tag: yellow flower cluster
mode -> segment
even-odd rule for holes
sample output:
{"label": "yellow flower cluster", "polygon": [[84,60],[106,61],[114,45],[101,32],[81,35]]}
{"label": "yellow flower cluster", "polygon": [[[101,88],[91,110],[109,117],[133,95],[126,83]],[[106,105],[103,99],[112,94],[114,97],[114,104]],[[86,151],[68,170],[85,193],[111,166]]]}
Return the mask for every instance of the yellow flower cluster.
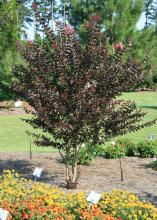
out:
{"label": "yellow flower cluster", "polygon": [[102,196],[102,198],[99,204],[100,208],[106,213],[110,213],[113,216],[117,216],[115,217],[121,216],[123,220],[157,220],[157,208],[156,208],[150,203],[143,201],[141,202],[135,194],[127,191],[118,190],[114,190],[110,193],[104,193]]}
{"label": "yellow flower cluster", "polygon": [[157,209],[152,204],[145,202],[141,202],[135,194],[125,191],[115,190],[110,193],[104,193],[99,203],[89,208],[89,204],[86,200],[86,195],[82,192],[75,194],[67,194],[58,190],[58,188],[52,186],[47,184],[35,182],[18,177],[20,176],[13,170],[5,170],[0,178],[0,208],[3,208],[9,211],[10,214],[8,220],[14,219],[18,220],[23,219],[30,219],[34,220],[39,219],[43,219],[47,220],[51,219],[60,220],[64,219],[73,220],[77,219],[92,220],[130,220],[157,220]]}

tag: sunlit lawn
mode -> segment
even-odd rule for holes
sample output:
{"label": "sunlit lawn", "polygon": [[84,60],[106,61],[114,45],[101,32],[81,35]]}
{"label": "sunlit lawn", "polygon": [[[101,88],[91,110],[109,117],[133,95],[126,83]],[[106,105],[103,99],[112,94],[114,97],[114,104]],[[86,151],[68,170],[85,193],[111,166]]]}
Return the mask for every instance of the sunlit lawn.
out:
{"label": "sunlit lawn", "polygon": [[[33,129],[27,124],[20,119],[20,118],[31,117],[27,115],[9,115],[7,116],[0,116],[0,150],[1,152],[8,151],[18,151],[16,152],[23,151],[29,151],[30,147],[30,145],[31,137],[26,134],[26,130],[33,131]],[[157,93],[153,92],[143,92],[139,93],[125,93],[123,96],[124,99],[127,100],[135,101],[137,103],[138,107],[143,108],[144,111],[149,112],[144,120],[145,121],[152,120],[156,118],[157,118]],[[126,135],[127,138],[131,138],[132,139],[136,142],[142,140],[147,139],[148,134],[154,134],[157,140],[157,125],[153,125],[155,126],[145,128],[135,133],[131,133]],[[32,143],[32,147],[33,151],[38,152],[36,151],[42,152],[49,152],[54,150],[51,148],[43,148],[35,147]]]}
{"label": "sunlit lawn", "polygon": [[[134,93],[125,93],[123,96],[124,99],[127,100],[135,101],[137,103],[138,107],[143,109],[143,111],[148,112],[145,118],[144,119],[145,122],[157,118],[157,92],[142,92],[136,93],[132,92]],[[148,127],[141,130],[137,132],[128,134],[127,133],[126,137],[129,138],[133,139],[135,142],[140,141],[148,138],[148,134],[154,134],[157,140],[157,125],[153,125],[155,126]]]}
{"label": "sunlit lawn", "polygon": [[32,151],[39,152],[46,152],[55,151],[51,147],[45,148],[38,147],[33,144],[32,137],[27,135],[26,131],[32,131],[33,133],[33,128],[23,121],[22,122],[21,118],[27,118],[32,116],[26,115],[6,115],[4,116],[0,116],[0,152],[6,151],[10,152],[11,151],[15,151],[19,152],[22,151],[28,151],[30,150],[30,146],[31,144]]}

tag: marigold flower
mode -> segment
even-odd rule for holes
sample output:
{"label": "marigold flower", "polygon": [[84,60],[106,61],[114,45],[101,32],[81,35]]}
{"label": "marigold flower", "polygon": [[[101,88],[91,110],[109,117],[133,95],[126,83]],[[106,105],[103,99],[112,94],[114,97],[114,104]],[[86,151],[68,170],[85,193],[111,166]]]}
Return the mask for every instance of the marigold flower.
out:
{"label": "marigold flower", "polygon": [[22,219],[28,219],[28,214],[24,212],[22,215]]}

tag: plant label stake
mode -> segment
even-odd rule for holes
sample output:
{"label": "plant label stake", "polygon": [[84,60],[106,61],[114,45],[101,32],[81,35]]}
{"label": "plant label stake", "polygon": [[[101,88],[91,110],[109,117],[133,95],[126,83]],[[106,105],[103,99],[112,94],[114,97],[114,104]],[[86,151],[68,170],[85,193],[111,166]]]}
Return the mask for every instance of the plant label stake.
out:
{"label": "plant label stake", "polygon": [[123,177],[123,173],[122,164],[121,157],[119,157],[120,169],[121,175],[121,179],[122,183],[124,179]]}
{"label": "plant label stake", "polygon": [[19,101],[16,101],[14,105],[15,105],[16,108],[20,108],[22,105],[22,101],[18,100]]}
{"label": "plant label stake", "polygon": [[101,197],[101,194],[98,193],[94,191],[92,191],[88,196],[86,200],[89,202],[90,202],[89,208],[92,206],[90,205],[97,204],[98,203]]}
{"label": "plant label stake", "polygon": [[32,159],[32,147],[31,138],[30,141],[30,159]]}
{"label": "plant label stake", "polygon": [[148,140],[151,141],[155,140],[154,139],[154,135],[153,134],[149,134],[148,136]]}
{"label": "plant label stake", "polygon": [[38,177],[39,179],[43,171],[43,168],[36,167],[33,173],[33,177],[34,175],[35,177],[34,181],[36,182]]}
{"label": "plant label stake", "polygon": [[9,213],[9,211],[5,210],[2,208],[0,208],[0,220],[7,220]]}

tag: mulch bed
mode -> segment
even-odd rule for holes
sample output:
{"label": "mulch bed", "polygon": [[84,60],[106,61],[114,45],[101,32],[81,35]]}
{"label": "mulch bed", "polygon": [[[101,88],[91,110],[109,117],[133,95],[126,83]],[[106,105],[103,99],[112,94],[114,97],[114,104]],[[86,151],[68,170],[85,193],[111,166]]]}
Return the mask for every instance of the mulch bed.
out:
{"label": "mulch bed", "polygon": [[[90,166],[81,166],[80,168],[81,174],[79,183],[77,189],[73,190],[73,192],[84,191],[88,193],[92,190],[101,193],[105,191],[110,191],[114,189],[122,189],[134,192],[142,199],[144,199],[153,203],[157,206],[157,171],[152,170],[149,166],[150,163],[153,159],[150,158],[144,159],[133,157],[128,158],[122,159],[122,163],[124,174],[124,180],[125,181],[121,182],[119,165],[119,160],[99,158],[95,159]],[[29,157],[29,153],[0,153],[0,170],[7,169],[15,169],[24,177],[33,179],[32,172],[36,166],[40,166],[44,168],[44,172],[39,181],[45,182],[59,187],[62,191],[71,192],[71,190],[66,190],[64,186],[65,168],[64,164],[60,163],[60,158],[59,154],[55,153],[34,153],[31,161]]]}

